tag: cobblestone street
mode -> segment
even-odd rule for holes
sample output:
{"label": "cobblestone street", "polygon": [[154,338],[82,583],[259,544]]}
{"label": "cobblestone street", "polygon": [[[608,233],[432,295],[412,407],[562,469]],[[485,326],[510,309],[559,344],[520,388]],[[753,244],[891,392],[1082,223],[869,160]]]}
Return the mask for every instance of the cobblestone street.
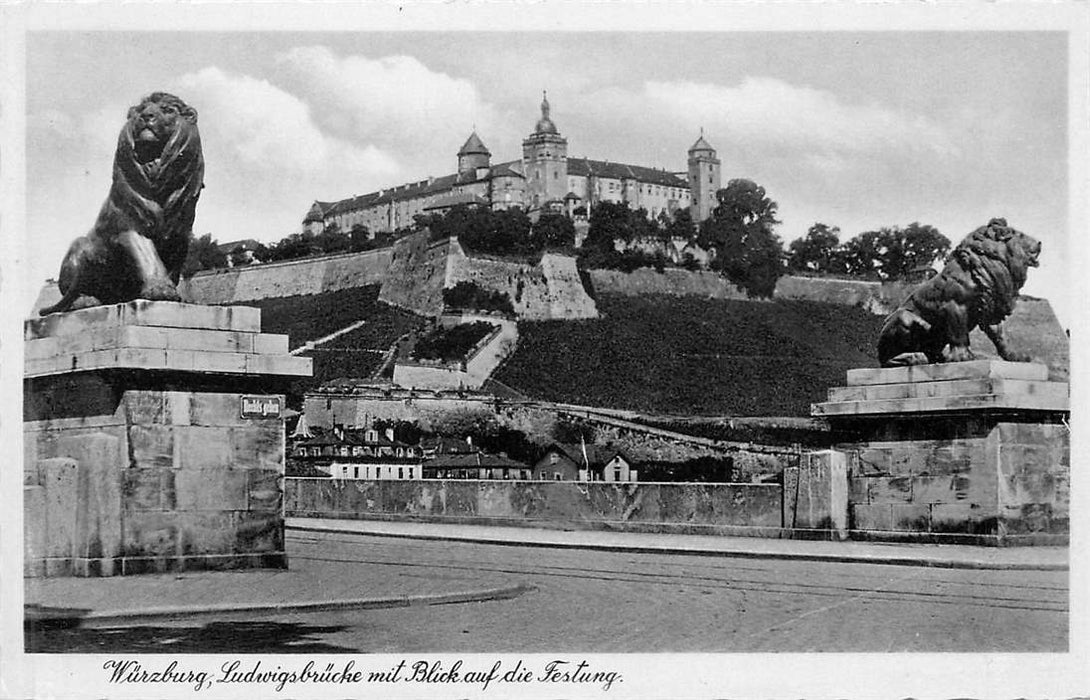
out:
{"label": "cobblestone street", "polygon": [[543,652],[563,649],[580,652],[1059,652],[1067,649],[1067,572],[942,569],[891,565],[771,560],[575,550],[430,541],[329,533],[292,533],[288,539],[292,568],[333,564],[338,579],[327,584],[341,588],[357,571],[361,580],[384,581],[387,589],[419,587],[420,580],[450,579],[460,587],[529,584],[534,589],[508,600],[379,609],[276,614],[226,613],[214,621],[185,619],[109,629],[41,630],[28,635],[29,651],[295,652],[366,653],[425,652]]}

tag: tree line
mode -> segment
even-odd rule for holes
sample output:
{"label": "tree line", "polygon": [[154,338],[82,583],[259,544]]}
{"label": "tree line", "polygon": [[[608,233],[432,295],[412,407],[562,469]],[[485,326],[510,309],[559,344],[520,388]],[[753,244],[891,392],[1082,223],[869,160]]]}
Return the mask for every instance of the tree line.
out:
{"label": "tree line", "polygon": [[[442,213],[415,216],[413,225],[391,232],[372,232],[360,224],[345,232],[332,223],[319,233],[294,233],[273,244],[260,244],[253,257],[266,262],[337,253],[358,252],[384,247],[408,233],[429,229],[433,241],[453,236],[470,252],[509,257],[536,256],[549,249],[578,254],[580,269],[606,268],[630,271],[642,266],[661,270],[672,264],[696,270],[703,265],[692,256],[673,263],[665,253],[667,241],[691,241],[711,255],[708,266],[754,297],[771,297],[778,279],[786,272],[821,275],[835,275],[878,280],[900,279],[917,274],[946,256],[951,242],[933,226],[914,222],[906,226],[891,226],[863,232],[841,243],[839,227],[818,222],[786,248],[776,230],[778,206],[762,186],[748,179],[734,179],[716,193],[717,205],[706,221],[694,221],[686,207],[651,218],[644,208],[630,209],[625,203],[599,202],[590,212],[585,240],[577,250],[574,224],[566,214],[543,212],[535,223],[521,208],[494,211],[488,208],[460,205]],[[222,251],[209,233],[192,242],[183,273],[187,277],[202,269],[226,267],[233,251]],[[629,247],[634,242],[649,243],[660,242],[660,246]],[[574,214],[587,214],[581,207]]]}

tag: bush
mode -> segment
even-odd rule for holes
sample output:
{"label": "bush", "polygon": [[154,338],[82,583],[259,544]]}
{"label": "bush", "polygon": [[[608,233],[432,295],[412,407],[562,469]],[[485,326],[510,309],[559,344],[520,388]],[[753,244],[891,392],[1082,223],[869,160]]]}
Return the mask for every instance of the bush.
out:
{"label": "bush", "polygon": [[508,293],[483,289],[475,283],[470,281],[458,282],[454,287],[444,289],[442,294],[444,303],[448,308],[487,311],[498,311],[508,314],[514,315],[514,308]]}
{"label": "bush", "polygon": [[429,360],[439,360],[450,362],[462,360],[478,342],[492,332],[496,326],[490,323],[479,321],[474,323],[462,324],[448,328],[438,328],[418,340],[411,355],[416,359]]}

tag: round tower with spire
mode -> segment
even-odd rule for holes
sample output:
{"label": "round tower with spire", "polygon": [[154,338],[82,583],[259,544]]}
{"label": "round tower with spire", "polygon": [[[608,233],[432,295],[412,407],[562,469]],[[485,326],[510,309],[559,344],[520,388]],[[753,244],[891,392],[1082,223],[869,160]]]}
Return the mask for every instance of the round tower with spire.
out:
{"label": "round tower with spire", "polygon": [[688,177],[691,197],[690,204],[690,213],[694,222],[698,224],[710,217],[717,204],[716,193],[721,186],[721,163],[714,148],[705,139],[702,127],[699,138],[688,151]]}
{"label": "round tower with spire", "polygon": [[523,173],[526,179],[527,204],[534,217],[551,202],[562,202],[568,190],[567,141],[558,131],[550,116],[550,107],[546,94],[543,90],[543,99],[541,105],[541,117],[536,123],[534,132],[523,141]]}
{"label": "round tower with spire", "polygon": [[457,154],[458,162],[458,174],[477,173],[478,169],[490,167],[490,153],[479,137],[474,128],[470,136]]}

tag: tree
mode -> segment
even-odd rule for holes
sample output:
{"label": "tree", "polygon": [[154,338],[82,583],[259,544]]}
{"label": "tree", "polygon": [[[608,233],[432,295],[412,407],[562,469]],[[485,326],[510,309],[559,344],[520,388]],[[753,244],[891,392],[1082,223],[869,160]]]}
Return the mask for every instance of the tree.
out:
{"label": "tree", "polygon": [[367,227],[362,224],[354,224],[349,233],[349,247],[352,252],[364,251],[374,247],[373,237]]}
{"label": "tree", "polygon": [[613,250],[615,240],[631,241],[635,233],[631,224],[631,211],[626,204],[605,201],[599,203],[592,209],[589,219],[589,228],[587,237],[583,247],[596,248],[600,250]]}
{"label": "tree", "polygon": [[866,231],[846,242],[843,247],[843,259],[848,274],[885,280],[905,278],[919,268],[929,266],[946,255],[950,247],[950,241],[934,227],[914,222],[903,229],[899,227],[883,227],[876,231]]}
{"label": "tree", "polygon": [[327,254],[346,252],[350,249],[350,238],[348,234],[341,231],[339,227],[335,224],[331,224],[323,229],[323,231],[314,237],[314,243],[320,253]]}
{"label": "tree", "polygon": [[557,213],[543,213],[531,229],[530,242],[534,250],[538,250],[573,247],[574,243],[575,232],[573,223],[567,216]]}
{"label": "tree", "polygon": [[715,249],[715,255],[710,265],[740,287],[751,297],[772,297],[778,279],[784,272],[782,243],[772,228],[780,222],[775,217],[778,205],[767,196],[764,188],[750,180],[734,179],[716,193],[718,204],[711,217],[701,224],[698,242],[707,249]]}
{"label": "tree", "polygon": [[839,273],[845,272],[839,238],[840,228],[822,223],[814,223],[804,237],[791,242],[788,250],[787,259],[788,268],[794,271],[803,272]]}
{"label": "tree", "polygon": [[697,229],[688,208],[679,208],[675,213],[673,218],[664,228],[664,237],[668,239],[676,238],[691,241],[696,237]]}
{"label": "tree", "polygon": [[200,270],[222,268],[227,266],[227,256],[219,248],[217,243],[209,233],[191,241],[187,252],[187,256],[183,264],[182,277],[188,279]]}

